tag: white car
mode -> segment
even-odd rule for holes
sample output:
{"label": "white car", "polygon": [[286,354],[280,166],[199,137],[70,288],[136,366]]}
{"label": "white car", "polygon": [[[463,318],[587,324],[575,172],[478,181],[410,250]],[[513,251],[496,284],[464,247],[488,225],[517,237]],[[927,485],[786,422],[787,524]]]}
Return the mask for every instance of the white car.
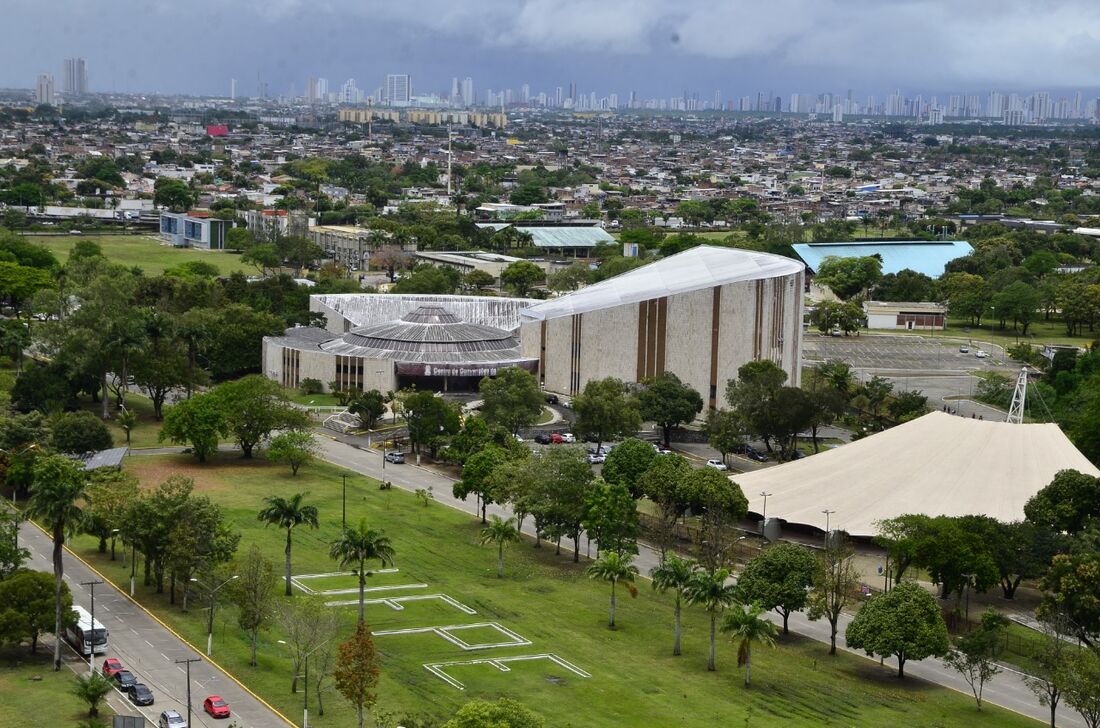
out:
{"label": "white car", "polygon": [[188,728],[186,720],[175,710],[166,710],[161,713],[158,722],[158,728]]}
{"label": "white car", "polygon": [[975,357],[981,359],[987,358],[988,357],[988,353],[983,350],[980,349],[975,352]]}
{"label": "white car", "polygon": [[728,467],[723,461],[716,459],[710,459],[706,462],[706,466],[721,471],[728,471]]}
{"label": "white car", "polygon": [[566,444],[572,444],[576,442],[575,436],[571,433],[561,433],[562,442]]}
{"label": "white car", "polygon": [[606,456],[601,454],[589,454],[587,457],[589,464],[602,464],[606,461]]}

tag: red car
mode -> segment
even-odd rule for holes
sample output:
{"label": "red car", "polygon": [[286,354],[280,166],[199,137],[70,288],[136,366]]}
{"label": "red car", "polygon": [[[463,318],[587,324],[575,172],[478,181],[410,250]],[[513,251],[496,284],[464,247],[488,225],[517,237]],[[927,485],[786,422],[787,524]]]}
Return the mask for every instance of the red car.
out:
{"label": "red car", "polygon": [[109,678],[113,678],[116,674],[124,669],[121,661],[116,658],[108,658],[104,660],[102,667],[102,675]]}
{"label": "red car", "polygon": [[556,433],[552,433],[550,436],[550,442],[553,444],[564,444],[564,438],[560,434]]}
{"label": "red car", "polygon": [[214,718],[226,718],[230,717],[230,709],[228,705],[220,696],[213,695],[206,698],[203,704],[204,711]]}

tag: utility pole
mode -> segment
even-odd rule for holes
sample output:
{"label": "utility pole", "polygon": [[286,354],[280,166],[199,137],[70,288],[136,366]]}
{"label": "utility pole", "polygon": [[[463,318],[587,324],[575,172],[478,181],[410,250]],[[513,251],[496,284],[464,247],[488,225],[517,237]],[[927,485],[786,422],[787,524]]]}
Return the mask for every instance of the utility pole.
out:
{"label": "utility pole", "polygon": [[130,586],[129,594],[132,599],[135,593],[136,560],[136,540],[131,543],[132,549],[131,567]]}
{"label": "utility pole", "polygon": [[81,582],[80,585],[89,587],[91,595],[91,642],[89,656],[89,672],[94,674],[95,670],[94,664],[95,660],[96,634],[95,623],[95,600],[94,589],[96,585],[105,583],[101,580],[93,580],[88,582]]}
{"label": "utility pole", "polygon": [[346,532],[346,480],[347,476],[346,473],[342,473],[342,530]]}
{"label": "utility pole", "polygon": [[188,658],[183,660],[175,660],[175,664],[185,664],[186,670],[186,680],[187,684],[186,689],[187,699],[187,725],[192,726],[192,717],[190,671],[190,664],[194,662],[200,662],[202,658]]}

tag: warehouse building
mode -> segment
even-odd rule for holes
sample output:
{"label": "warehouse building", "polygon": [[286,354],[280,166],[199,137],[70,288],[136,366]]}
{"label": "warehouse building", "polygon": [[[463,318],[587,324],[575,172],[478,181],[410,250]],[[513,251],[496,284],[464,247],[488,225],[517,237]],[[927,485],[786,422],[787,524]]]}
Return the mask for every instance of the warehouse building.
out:
{"label": "warehouse building", "polygon": [[576,395],[589,381],[612,376],[633,383],[669,370],[700,392],[708,406],[721,406],[724,388],[745,362],[768,358],[786,371],[792,384],[798,384],[803,302],[803,264],[790,258],[737,249],[700,246],[552,300],[464,296],[349,294],[311,296],[311,310],[324,315],[325,328],[293,327],[282,336],[263,339],[264,373],[288,387],[297,387],[305,377],[345,387],[386,391],[414,384],[435,390],[473,390],[482,376],[494,376],[502,367],[519,366],[536,373],[547,392]]}

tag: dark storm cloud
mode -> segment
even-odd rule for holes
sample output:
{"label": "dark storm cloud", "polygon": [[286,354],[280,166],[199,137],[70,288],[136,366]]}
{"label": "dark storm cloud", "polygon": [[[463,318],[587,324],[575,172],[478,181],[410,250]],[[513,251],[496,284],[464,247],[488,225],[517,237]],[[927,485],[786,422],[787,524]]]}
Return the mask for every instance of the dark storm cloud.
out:
{"label": "dark storm cloud", "polygon": [[258,73],[276,94],[302,88],[307,75],[326,76],[333,85],[354,76],[362,89],[373,90],[386,72],[410,72],[421,90],[448,90],[451,75],[473,75],[480,89],[530,82],[536,92],[575,80],[587,88],[632,89],[650,95],[719,88],[731,94],[772,86],[789,90],[856,85],[873,92],[896,86],[944,90],[990,86],[1016,88],[1094,86],[1100,62],[1100,3],[1095,0],[663,0],[416,0],[373,2],[346,0],[37,0],[8,0],[0,33],[2,85],[27,87],[38,72],[60,73],[61,58],[74,54],[87,57],[94,90],[226,92],[229,77],[238,77],[240,93],[253,93]]}

